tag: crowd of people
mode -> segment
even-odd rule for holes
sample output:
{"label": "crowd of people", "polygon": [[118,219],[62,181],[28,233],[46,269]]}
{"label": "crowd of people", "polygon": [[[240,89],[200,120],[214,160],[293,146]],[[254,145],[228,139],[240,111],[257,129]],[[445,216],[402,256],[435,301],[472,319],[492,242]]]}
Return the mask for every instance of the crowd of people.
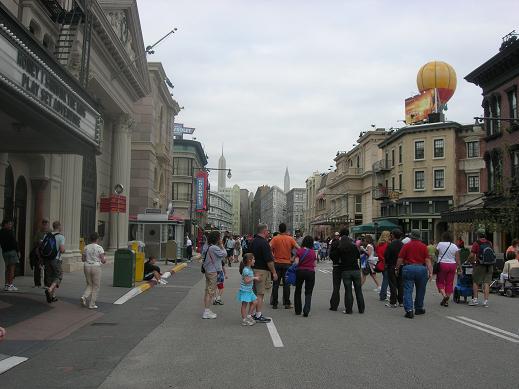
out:
{"label": "crowd of people", "polygon": [[[202,319],[214,319],[218,316],[210,309],[211,305],[223,304],[220,292],[227,277],[226,266],[230,266],[241,256],[240,270],[241,280],[237,298],[241,303],[242,324],[268,323],[271,319],[262,314],[266,292],[271,288],[270,303],[272,309],[294,309],[294,314],[308,317],[311,310],[313,289],[316,281],[315,272],[318,261],[332,260],[332,292],[328,308],[334,312],[339,309],[341,284],[344,285],[344,314],[352,314],[355,301],[358,313],[365,313],[366,306],[362,288],[367,279],[371,278],[379,298],[389,308],[403,308],[404,317],[411,319],[425,313],[424,299],[428,282],[436,274],[435,285],[441,297],[439,306],[448,307],[453,294],[456,276],[462,273],[462,264],[472,265],[473,298],[469,302],[469,306],[483,305],[488,308],[489,286],[492,281],[496,257],[492,243],[486,239],[485,230],[478,230],[475,242],[467,249],[460,237],[454,242],[453,233],[446,231],[439,242],[422,243],[420,231],[414,230],[405,235],[400,229],[381,232],[376,243],[370,234],[352,240],[346,227],[328,239],[318,239],[311,236],[292,235],[288,233],[286,225],[281,222],[278,232],[271,235],[266,225],[260,223],[254,236],[231,236],[227,233],[222,236],[218,230],[210,232],[202,253],[202,270],[205,274],[206,284]],[[501,276],[502,281],[506,280],[509,271],[519,266],[519,238],[507,250],[505,267]],[[295,272],[294,284],[288,281],[290,272]],[[295,286],[292,306],[291,297],[291,285]],[[483,301],[479,300],[480,286],[483,292]]]}

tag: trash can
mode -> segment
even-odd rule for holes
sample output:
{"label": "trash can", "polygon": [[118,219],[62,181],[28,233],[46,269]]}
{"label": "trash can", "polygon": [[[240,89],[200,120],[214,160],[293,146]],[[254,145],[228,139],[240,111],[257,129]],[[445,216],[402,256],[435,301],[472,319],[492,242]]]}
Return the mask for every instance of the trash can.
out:
{"label": "trash can", "polygon": [[135,272],[135,254],[132,250],[126,249],[118,249],[115,253],[114,262],[113,285],[115,287],[125,287],[129,288],[134,286]]}

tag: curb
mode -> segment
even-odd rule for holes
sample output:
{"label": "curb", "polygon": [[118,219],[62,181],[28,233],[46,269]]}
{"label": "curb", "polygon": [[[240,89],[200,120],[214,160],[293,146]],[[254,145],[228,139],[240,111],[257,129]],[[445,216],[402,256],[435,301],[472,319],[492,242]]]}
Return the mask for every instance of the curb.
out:
{"label": "curb", "polygon": [[175,274],[181,271],[187,267],[187,263],[180,263],[182,264],[178,264],[171,269],[170,272],[173,274]]}

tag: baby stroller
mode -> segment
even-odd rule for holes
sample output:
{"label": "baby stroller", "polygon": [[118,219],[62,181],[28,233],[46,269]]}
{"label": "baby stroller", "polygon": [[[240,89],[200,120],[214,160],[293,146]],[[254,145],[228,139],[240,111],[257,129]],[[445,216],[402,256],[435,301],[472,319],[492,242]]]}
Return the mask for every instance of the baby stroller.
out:
{"label": "baby stroller", "polygon": [[519,268],[512,268],[509,273],[508,275],[508,279],[504,280],[503,290],[501,292],[502,294],[507,296],[508,297],[514,297],[515,295],[519,295]]}
{"label": "baby stroller", "polygon": [[504,258],[497,257],[496,262],[493,268],[492,282],[490,284],[489,289],[490,293],[498,293],[500,292],[502,288],[501,287],[502,285],[500,280],[500,276],[503,270],[505,260]]}
{"label": "baby stroller", "polygon": [[456,285],[454,289],[453,298],[454,303],[460,303],[462,296],[464,299],[465,304],[469,296],[473,299],[473,285],[472,278],[473,268],[472,264],[468,263],[462,263],[462,269],[461,274],[458,275]]}

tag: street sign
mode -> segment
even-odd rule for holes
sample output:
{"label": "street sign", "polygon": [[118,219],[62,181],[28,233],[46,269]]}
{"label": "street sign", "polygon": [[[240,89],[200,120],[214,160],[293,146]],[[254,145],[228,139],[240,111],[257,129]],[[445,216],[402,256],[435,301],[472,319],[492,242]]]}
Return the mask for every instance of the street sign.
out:
{"label": "street sign", "polygon": [[100,198],[100,212],[105,213],[126,213],[126,207],[127,205],[126,200],[126,196],[122,195],[112,195],[108,197]]}

